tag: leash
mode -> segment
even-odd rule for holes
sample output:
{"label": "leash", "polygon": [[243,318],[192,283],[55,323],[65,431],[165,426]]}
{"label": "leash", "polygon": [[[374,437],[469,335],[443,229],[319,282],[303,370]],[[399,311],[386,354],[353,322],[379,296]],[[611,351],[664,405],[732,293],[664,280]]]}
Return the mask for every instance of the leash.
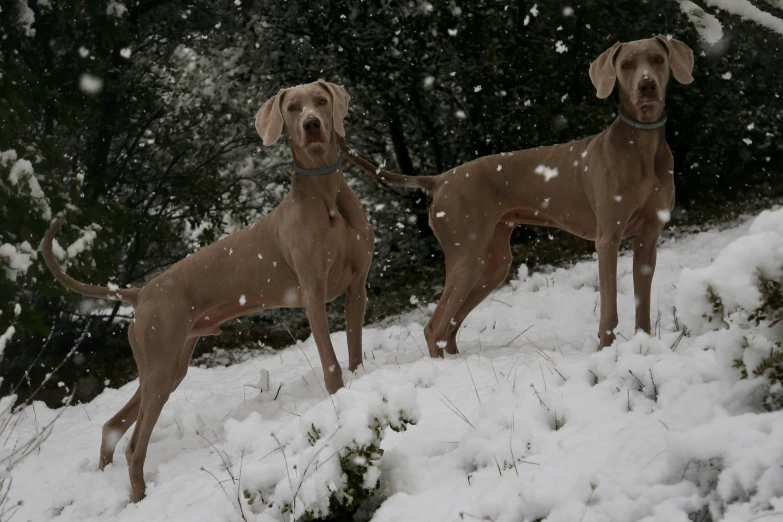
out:
{"label": "leash", "polygon": [[631,118],[623,112],[620,106],[618,104],[618,110],[620,119],[627,124],[635,128],[643,130],[649,130],[656,129],[663,126],[667,120],[667,116],[664,110],[660,119],[654,122],[640,122],[635,120]]}

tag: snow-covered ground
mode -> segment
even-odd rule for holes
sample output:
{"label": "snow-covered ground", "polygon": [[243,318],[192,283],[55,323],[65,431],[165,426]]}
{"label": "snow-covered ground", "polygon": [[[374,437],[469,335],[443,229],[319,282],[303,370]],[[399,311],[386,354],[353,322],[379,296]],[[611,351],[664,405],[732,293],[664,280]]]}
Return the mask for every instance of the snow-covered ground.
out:
{"label": "snow-covered ground", "polygon": [[[463,520],[575,522],[685,521],[712,505],[714,521],[783,520],[783,412],[765,413],[758,398],[759,379],[741,380],[715,348],[720,331],[681,338],[673,307],[682,270],[708,266],[728,244],[749,233],[750,220],[728,229],[662,241],[653,286],[653,318],[659,336],[633,333],[634,303],[630,254],[621,256],[618,275],[619,342],[597,352],[598,304],[596,261],[580,262],[571,268],[531,274],[523,267],[514,282],[498,290],[469,316],[459,338],[460,355],[442,360],[429,359],[421,329],[428,314],[420,311],[364,331],[365,368],[355,376],[345,371],[346,387],[331,400],[324,397],[314,340],[227,368],[193,369],[170,399],[154,431],[146,462],[147,498],[138,504],[129,504],[129,484],[124,454],[128,434],[120,442],[113,465],[96,472],[102,424],[134,393],[136,382],[105,392],[90,403],[66,408],[45,444],[14,470],[10,499],[25,501],[13,520],[118,521],[290,521],[278,509],[282,500],[296,498],[298,508],[324,506],[330,489],[340,486],[340,468],[329,455],[355,440],[373,439],[367,425],[402,411],[418,423],[403,431],[381,430],[385,452],[379,466],[366,475],[379,478],[385,500],[373,517],[374,522]],[[39,403],[27,412],[15,435],[23,438],[58,414]],[[346,333],[331,334],[339,358],[347,366]],[[270,373],[269,391],[258,392],[265,370]],[[304,441],[311,432],[321,439]],[[277,508],[264,509],[275,498]]]}

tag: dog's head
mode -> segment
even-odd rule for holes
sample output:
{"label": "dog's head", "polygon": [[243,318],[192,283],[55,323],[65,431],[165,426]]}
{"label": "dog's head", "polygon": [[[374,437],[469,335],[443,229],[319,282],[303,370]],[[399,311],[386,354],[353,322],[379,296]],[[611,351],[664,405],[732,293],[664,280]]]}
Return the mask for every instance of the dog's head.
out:
{"label": "dog's head", "polygon": [[657,36],[653,38],[624,43],[616,43],[600,55],[590,66],[590,77],[599,98],[607,98],[613,90],[615,83],[619,83],[620,98],[621,106],[639,121],[654,121],[659,118],[663,110],[666,87],[671,73],[680,84],[688,84],[693,81],[692,72],[694,64],[693,51],[681,41],[663,36]]}
{"label": "dog's head", "polygon": [[269,146],[277,142],[281,135],[284,123],[288,131],[291,147],[309,155],[317,155],[325,151],[335,142],[334,134],[345,135],[343,120],[347,113],[350,96],[343,87],[322,80],[308,84],[280,90],[276,95],[269,99],[257,113],[255,121],[255,126],[265,145]]}

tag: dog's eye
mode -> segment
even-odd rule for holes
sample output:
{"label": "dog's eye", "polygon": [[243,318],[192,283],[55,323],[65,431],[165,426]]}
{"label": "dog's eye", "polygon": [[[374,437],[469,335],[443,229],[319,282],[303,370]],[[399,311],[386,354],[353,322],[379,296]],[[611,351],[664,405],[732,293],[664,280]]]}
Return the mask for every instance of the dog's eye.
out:
{"label": "dog's eye", "polygon": [[325,105],[327,102],[326,98],[321,97],[321,98],[318,99],[317,102],[318,105],[321,106]]}
{"label": "dog's eye", "polygon": [[287,108],[287,109],[289,112],[293,112],[296,111],[296,106],[294,104],[290,104]]}
{"label": "dog's eye", "polygon": [[621,68],[623,69],[627,69],[631,66],[629,62],[625,61],[621,63]]}
{"label": "dog's eye", "polygon": [[658,55],[654,58],[654,62],[657,64],[660,64],[664,62],[664,60],[663,56],[659,55]]}

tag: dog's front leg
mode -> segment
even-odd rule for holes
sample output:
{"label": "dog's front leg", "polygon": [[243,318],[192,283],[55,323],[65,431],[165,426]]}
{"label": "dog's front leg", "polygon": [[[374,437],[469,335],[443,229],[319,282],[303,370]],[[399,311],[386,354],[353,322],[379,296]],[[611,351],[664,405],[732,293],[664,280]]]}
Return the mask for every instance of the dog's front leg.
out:
{"label": "dog's front leg", "polygon": [[355,371],[362,363],[362,335],[363,323],[367,300],[367,296],[365,284],[366,275],[358,277],[350,284],[346,292],[345,311],[349,360],[349,371]]}
{"label": "dog's front leg", "polygon": [[617,307],[616,301],[617,297],[617,269],[618,255],[621,239],[621,233],[613,230],[602,234],[600,230],[595,245],[598,254],[599,270],[600,302],[600,310],[599,335],[601,348],[611,345],[615,339],[614,331],[618,324]]}
{"label": "dog's front leg", "polygon": [[657,242],[662,228],[660,220],[653,220],[645,223],[641,232],[634,238],[633,253],[633,274],[636,311],[636,330],[640,329],[649,334],[651,330],[650,314],[651,286],[657,259]]}
{"label": "dog's front leg", "polygon": [[311,266],[303,270],[296,270],[300,274],[300,284],[303,303],[306,311],[313,336],[316,343],[324,374],[324,380],[328,393],[333,394],[343,386],[341,368],[337,360],[330,337],[326,307],[326,282],[324,278],[317,275]]}

